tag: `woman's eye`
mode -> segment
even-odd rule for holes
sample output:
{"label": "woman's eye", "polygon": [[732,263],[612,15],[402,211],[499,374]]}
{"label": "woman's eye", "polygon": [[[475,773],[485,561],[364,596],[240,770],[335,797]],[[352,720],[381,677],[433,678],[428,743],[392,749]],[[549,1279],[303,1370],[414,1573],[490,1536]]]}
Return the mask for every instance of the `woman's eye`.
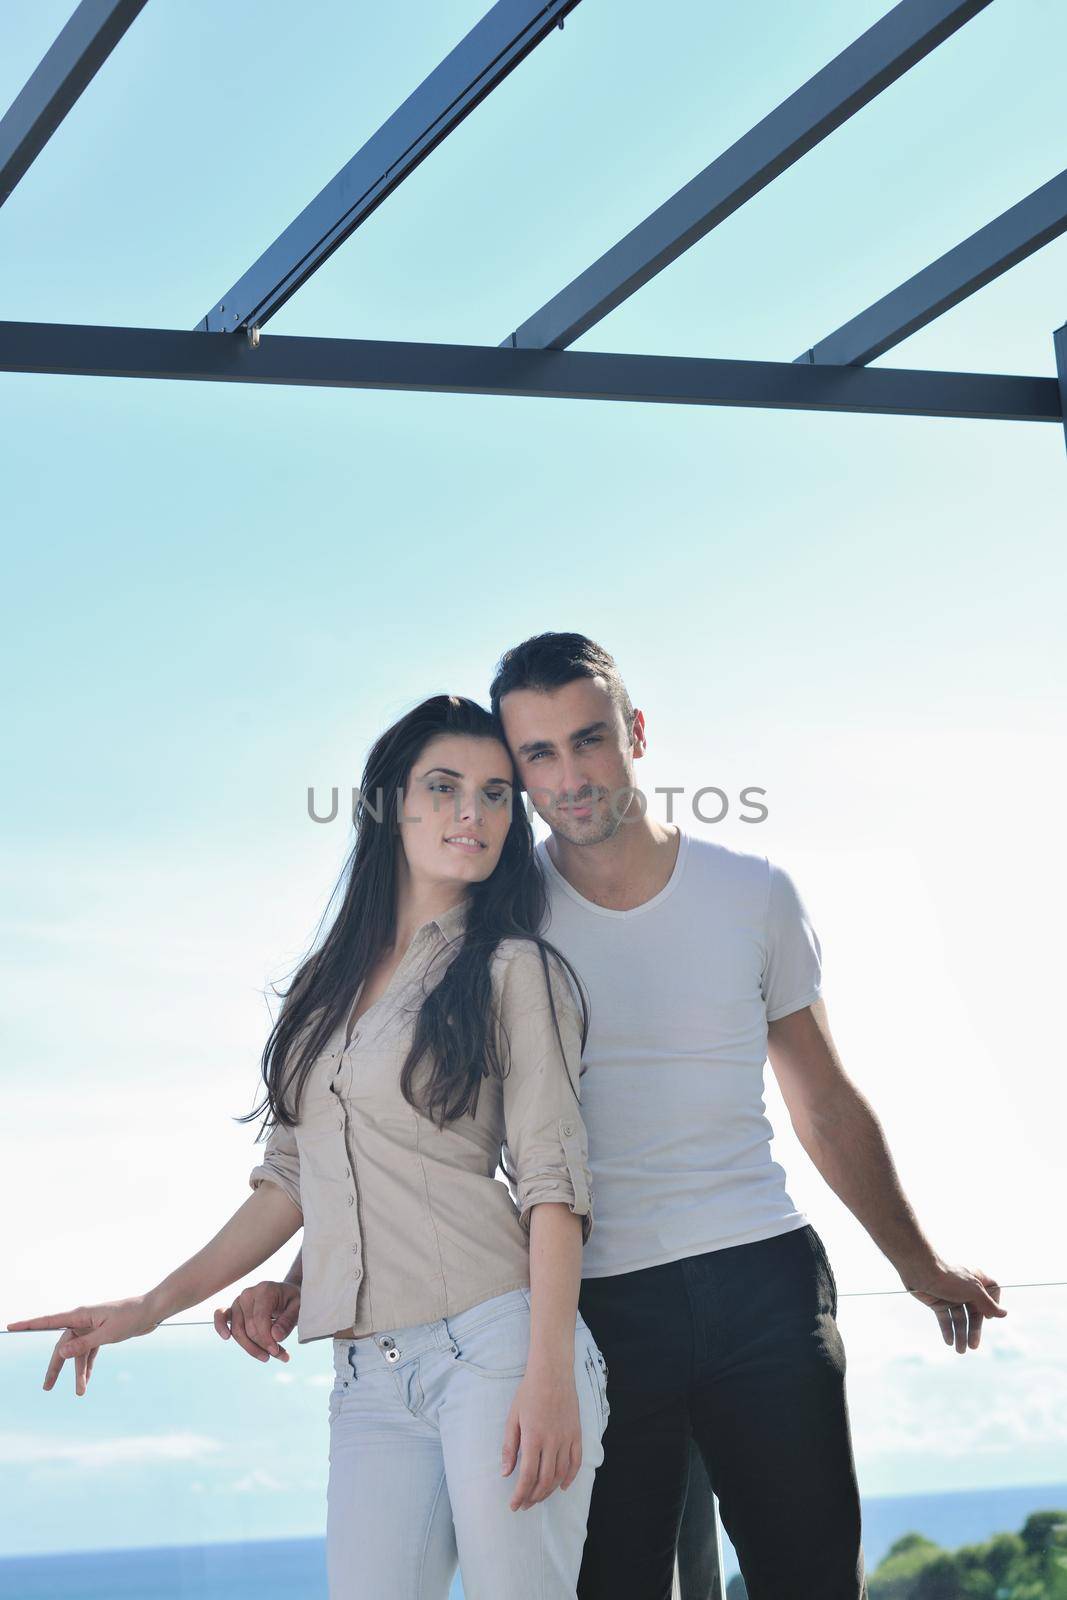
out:
{"label": "woman's eye", "polygon": [[428,786],[431,791],[436,790],[449,790],[452,786],[444,781],[434,783],[430,783]]}

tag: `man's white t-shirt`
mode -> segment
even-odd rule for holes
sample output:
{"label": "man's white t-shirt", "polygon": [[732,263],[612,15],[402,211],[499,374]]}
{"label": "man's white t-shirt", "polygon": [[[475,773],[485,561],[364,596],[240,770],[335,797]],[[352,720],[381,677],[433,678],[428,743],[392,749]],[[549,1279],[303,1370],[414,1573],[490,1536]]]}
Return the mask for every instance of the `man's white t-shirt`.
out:
{"label": "man's white t-shirt", "polygon": [[554,867],[543,839],[536,847],[548,890],[549,918],[542,932],[572,962],[590,1000],[590,1025],[581,1084],[582,1112],[588,1131],[595,1225],[583,1252],[582,1278],[613,1275],[717,1249],[774,1237],[807,1224],[785,1190],[785,1172],[770,1156],[771,1129],[763,1097],[768,1022],[810,1004],[820,996],[821,947],[791,877],[764,855],[736,850],[682,830],[673,874],[660,893],[636,908],[620,911],[600,907],[579,894]]}

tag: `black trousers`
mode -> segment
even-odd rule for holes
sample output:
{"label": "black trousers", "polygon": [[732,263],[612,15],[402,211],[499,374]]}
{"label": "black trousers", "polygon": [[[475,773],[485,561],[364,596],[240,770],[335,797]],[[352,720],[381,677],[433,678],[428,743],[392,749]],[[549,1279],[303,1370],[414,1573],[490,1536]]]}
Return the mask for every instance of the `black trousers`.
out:
{"label": "black trousers", "polygon": [[789,1233],[615,1276],[582,1280],[579,1307],[607,1361],[610,1416],[604,1438],[605,1459],[595,1479],[578,1589],[579,1600],[670,1600],[676,1549],[689,1476],[690,1439],[697,1445],[752,1600],[867,1600],[859,1501],[845,1391],[846,1354],[836,1321],[837,1287],[822,1240],[810,1224]]}

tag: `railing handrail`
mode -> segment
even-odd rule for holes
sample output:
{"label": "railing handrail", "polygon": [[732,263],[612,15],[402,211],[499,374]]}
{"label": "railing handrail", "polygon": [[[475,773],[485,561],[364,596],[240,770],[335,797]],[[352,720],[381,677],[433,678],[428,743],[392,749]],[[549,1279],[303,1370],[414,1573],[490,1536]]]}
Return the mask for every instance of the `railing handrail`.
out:
{"label": "railing handrail", "polygon": [[[908,1295],[912,1292],[906,1288],[894,1290],[859,1291],[840,1291],[837,1299],[883,1297],[898,1295]],[[1038,1282],[1005,1284],[998,1285],[1001,1290],[1053,1287],[1067,1287],[1067,1279]],[[206,1320],[197,1319],[188,1321],[168,1320],[158,1323],[155,1327],[181,1327],[214,1326],[214,1318]],[[54,1330],[13,1330],[3,1327],[0,1334],[30,1331],[56,1331]]]}

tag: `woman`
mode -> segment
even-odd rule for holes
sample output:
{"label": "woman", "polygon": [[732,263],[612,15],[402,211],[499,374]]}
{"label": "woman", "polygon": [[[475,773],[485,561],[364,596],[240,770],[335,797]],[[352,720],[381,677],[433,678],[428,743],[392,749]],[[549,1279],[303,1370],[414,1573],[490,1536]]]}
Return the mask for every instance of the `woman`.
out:
{"label": "woman", "polygon": [[[604,1360],[577,1308],[582,1246],[592,1225],[586,1134],[577,1098],[588,1013],[574,969],[538,934],[545,902],[529,824],[502,731],[487,711],[460,696],[436,696],[417,707],[377,739],[362,776],[343,903],[326,937],[298,968],[262,1056],[270,1136],[249,1181],[254,1192],[207,1246],[145,1295],[9,1324],[9,1329],[64,1328],[46,1373],[46,1390],[70,1358],[83,1393],[99,1346],[139,1335],[247,1275],[304,1227],[299,1343],[332,1336],[327,1558],[330,1600],[446,1600],[458,1559],[467,1600],[573,1600],[608,1410]],[[494,1178],[499,1161],[515,1195]],[[577,981],[579,1009],[563,968]]]}

